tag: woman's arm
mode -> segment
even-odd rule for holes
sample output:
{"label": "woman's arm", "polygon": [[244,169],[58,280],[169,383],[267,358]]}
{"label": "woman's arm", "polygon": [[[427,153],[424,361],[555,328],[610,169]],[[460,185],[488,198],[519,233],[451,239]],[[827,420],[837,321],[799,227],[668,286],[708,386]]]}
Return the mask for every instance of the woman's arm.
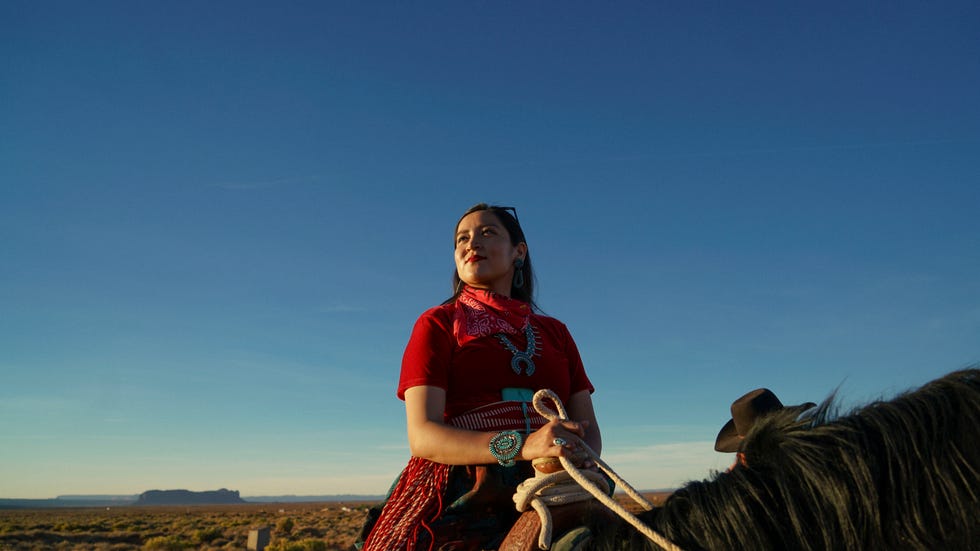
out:
{"label": "woman's arm", "polygon": [[583,439],[596,454],[601,455],[602,442],[600,429],[596,419],[593,404],[591,400],[591,393],[587,390],[582,390],[570,396],[567,404],[565,405],[569,418],[585,423],[585,434]]}
{"label": "woman's arm", "polygon": [[489,450],[489,441],[493,434],[467,430],[445,425],[443,419],[445,404],[445,389],[432,386],[415,386],[407,389],[404,393],[406,412],[408,441],[412,455],[440,463],[456,465],[466,465],[490,463],[495,461]]}
{"label": "woman's arm", "polygon": [[[412,455],[440,463],[455,465],[491,464],[496,461],[489,450],[489,441],[497,432],[472,431],[449,426],[443,423],[445,404],[445,390],[431,386],[418,386],[407,389],[404,394],[406,409],[408,441]],[[572,396],[568,409],[569,415],[587,413],[588,425],[573,421],[551,422],[526,437],[518,459],[531,460],[541,457],[572,456],[571,450],[553,444],[553,440],[558,437],[569,439],[573,435],[581,437],[598,452],[594,445],[602,446],[588,391],[584,391],[584,399],[577,394]]]}

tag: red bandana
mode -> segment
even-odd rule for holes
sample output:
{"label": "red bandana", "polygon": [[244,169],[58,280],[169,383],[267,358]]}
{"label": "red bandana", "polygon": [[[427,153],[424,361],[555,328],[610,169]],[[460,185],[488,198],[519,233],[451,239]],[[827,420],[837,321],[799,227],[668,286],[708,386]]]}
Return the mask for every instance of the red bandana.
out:
{"label": "red bandana", "polygon": [[528,323],[531,310],[527,303],[486,290],[476,289],[466,286],[457,299],[453,327],[454,334],[458,344],[462,345],[476,338],[499,333],[512,334],[520,334],[524,327]]}

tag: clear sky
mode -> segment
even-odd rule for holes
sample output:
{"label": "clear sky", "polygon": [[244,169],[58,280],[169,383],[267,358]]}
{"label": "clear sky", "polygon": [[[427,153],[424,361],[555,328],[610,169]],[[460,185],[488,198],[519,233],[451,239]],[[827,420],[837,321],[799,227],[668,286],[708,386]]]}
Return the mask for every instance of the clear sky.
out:
{"label": "clear sky", "polygon": [[594,384],[606,460],[639,488],[672,487],[731,463],[711,447],[733,400],[754,387],[769,386],[786,404],[820,400],[838,387],[845,407],[910,388],[980,360],[980,10],[975,2],[671,2],[63,2],[13,0],[0,3],[0,497],[43,498],[64,494],[129,494],[151,489],[238,489],[243,495],[384,493],[408,458],[402,403],[394,395],[402,351],[416,316],[450,294],[453,224],[466,207],[484,201],[516,206],[527,233],[544,311],[569,325]]}

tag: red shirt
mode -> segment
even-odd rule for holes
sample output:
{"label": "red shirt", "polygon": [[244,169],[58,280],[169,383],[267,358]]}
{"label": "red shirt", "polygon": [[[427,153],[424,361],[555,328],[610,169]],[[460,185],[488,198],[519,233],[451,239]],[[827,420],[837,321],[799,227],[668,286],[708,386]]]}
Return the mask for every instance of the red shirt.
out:
{"label": "red shirt", "polygon": [[[535,371],[531,376],[515,373],[511,366],[512,353],[494,336],[480,337],[460,346],[453,334],[454,303],[432,308],[423,313],[416,322],[403,357],[397,396],[404,401],[404,390],[416,386],[434,386],[446,390],[446,405],[445,418],[450,418],[475,408],[502,400],[501,391],[505,388],[523,388],[535,391],[546,387],[555,392],[564,403],[571,395],[582,390],[595,391],[587,376],[576,346],[565,325],[556,319],[536,314],[530,315],[530,322],[537,333],[540,346],[534,357]],[[516,348],[523,351],[527,349],[527,338],[521,334],[506,336]]]}

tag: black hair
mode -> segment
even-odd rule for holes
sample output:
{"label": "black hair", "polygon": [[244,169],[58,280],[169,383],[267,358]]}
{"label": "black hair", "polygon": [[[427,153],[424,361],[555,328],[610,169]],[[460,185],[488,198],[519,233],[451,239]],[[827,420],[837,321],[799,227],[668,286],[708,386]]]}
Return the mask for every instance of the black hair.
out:
{"label": "black hair", "polygon": [[[455,232],[463,218],[472,213],[482,211],[489,211],[495,215],[508,233],[512,245],[516,246],[521,243],[528,244],[523,230],[516,216],[516,210],[511,207],[505,207],[483,203],[478,203],[467,210],[458,220],[454,228],[454,248],[455,246]],[[529,303],[533,310],[538,310],[537,306],[534,301],[534,291],[535,281],[529,249],[524,258],[523,266],[519,268],[523,274],[523,285],[519,288],[512,284],[510,297]],[[452,278],[453,294],[444,304],[452,303],[457,299],[463,288],[458,272],[454,269]]]}

